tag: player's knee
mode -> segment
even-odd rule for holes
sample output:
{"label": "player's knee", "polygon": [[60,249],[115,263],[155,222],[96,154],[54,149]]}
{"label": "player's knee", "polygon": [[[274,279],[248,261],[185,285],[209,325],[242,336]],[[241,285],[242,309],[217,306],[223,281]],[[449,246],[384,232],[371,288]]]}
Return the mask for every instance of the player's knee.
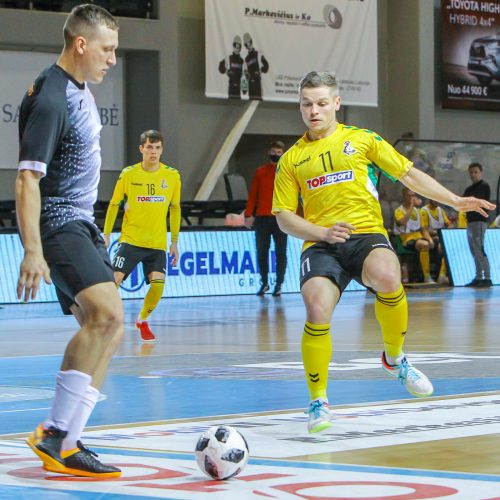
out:
{"label": "player's knee", "polygon": [[394,292],[398,290],[401,284],[401,268],[394,266],[388,266],[383,273],[379,273],[376,278],[371,280],[372,288],[378,292],[385,293],[390,293]]}
{"label": "player's knee", "polygon": [[333,309],[328,303],[328,305],[318,300],[307,304],[306,305],[308,322],[309,321],[314,324],[323,324],[329,322],[333,311]]}
{"label": "player's knee", "polygon": [[398,291],[401,286],[401,277],[399,273],[398,275],[390,276],[385,277],[381,282],[379,288],[378,286],[377,292],[386,293],[392,293]]}
{"label": "player's knee", "polygon": [[101,338],[106,338],[110,341],[116,337],[120,339],[123,335],[123,312],[121,308],[114,309],[110,307],[105,306],[95,311],[88,319],[87,325],[92,332]]}
{"label": "player's knee", "polygon": [[422,251],[429,250],[429,243],[427,240],[423,240],[423,239],[418,241],[417,249],[418,251]]}

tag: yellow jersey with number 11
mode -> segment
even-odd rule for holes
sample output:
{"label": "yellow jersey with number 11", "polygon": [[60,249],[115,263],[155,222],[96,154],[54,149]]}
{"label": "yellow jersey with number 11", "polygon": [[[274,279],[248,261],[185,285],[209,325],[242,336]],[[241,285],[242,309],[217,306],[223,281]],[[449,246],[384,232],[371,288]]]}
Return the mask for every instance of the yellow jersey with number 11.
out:
{"label": "yellow jersey with number 11", "polygon": [[[404,176],[413,165],[411,161],[400,154],[387,142],[372,131],[338,123],[336,130],[330,136],[314,141],[310,140],[306,134],[293,145],[280,159],[275,180],[273,203],[273,214],[283,211],[296,212],[299,196],[303,203],[304,218],[314,224],[329,228],[337,222],[347,222],[356,227],[354,233],[381,233],[387,235],[383,222],[376,186],[379,173],[382,172],[394,181]],[[304,249],[314,243],[305,242]]]}

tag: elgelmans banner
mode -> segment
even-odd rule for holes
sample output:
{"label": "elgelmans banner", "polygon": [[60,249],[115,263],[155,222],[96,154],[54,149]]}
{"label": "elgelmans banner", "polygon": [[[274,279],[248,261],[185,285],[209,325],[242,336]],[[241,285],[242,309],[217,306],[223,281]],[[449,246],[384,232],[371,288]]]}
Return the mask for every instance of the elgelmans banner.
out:
{"label": "elgelmans banner", "polygon": [[491,1],[469,0],[441,0],[442,37],[442,60],[441,69],[442,103],[444,108],[495,110],[500,110],[500,0]]}
{"label": "elgelmans banner", "polygon": [[206,93],[207,97],[297,102],[299,80],[310,71],[334,71],[338,79],[343,103],[348,105],[377,106],[377,0],[347,0],[228,0],[205,0],[206,58]]}

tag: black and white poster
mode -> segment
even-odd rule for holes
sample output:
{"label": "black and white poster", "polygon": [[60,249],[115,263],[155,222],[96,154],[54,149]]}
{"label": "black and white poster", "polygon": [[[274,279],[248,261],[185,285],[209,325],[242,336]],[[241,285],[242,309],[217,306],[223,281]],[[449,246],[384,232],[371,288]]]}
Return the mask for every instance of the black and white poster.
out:
{"label": "black and white poster", "polygon": [[303,75],[311,71],[331,71],[336,74],[343,103],[348,105],[377,106],[378,89],[377,84],[377,0],[337,0],[330,2],[318,0],[205,0],[206,62],[206,96],[216,98],[298,102],[298,84]]}

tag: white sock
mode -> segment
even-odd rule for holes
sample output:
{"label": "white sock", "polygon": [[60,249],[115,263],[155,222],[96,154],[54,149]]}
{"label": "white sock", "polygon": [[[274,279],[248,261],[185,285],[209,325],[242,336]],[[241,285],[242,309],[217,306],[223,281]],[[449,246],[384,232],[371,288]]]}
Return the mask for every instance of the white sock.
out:
{"label": "white sock", "polygon": [[389,365],[394,366],[399,365],[404,357],[405,356],[404,353],[403,353],[398,356],[397,357],[385,355],[386,360]]}
{"label": "white sock", "polygon": [[77,441],[81,439],[81,435],[98,400],[100,393],[97,389],[89,385],[76,410],[73,417],[69,423],[68,429],[68,433],[64,440],[63,440],[61,449],[62,451],[71,450],[77,447]]}
{"label": "white sock", "polygon": [[53,426],[60,430],[67,431],[70,422],[87,388],[91,384],[92,377],[85,373],[75,370],[69,370],[65,371],[61,371],[57,374],[55,395],[50,414],[45,423],[47,427]]}

